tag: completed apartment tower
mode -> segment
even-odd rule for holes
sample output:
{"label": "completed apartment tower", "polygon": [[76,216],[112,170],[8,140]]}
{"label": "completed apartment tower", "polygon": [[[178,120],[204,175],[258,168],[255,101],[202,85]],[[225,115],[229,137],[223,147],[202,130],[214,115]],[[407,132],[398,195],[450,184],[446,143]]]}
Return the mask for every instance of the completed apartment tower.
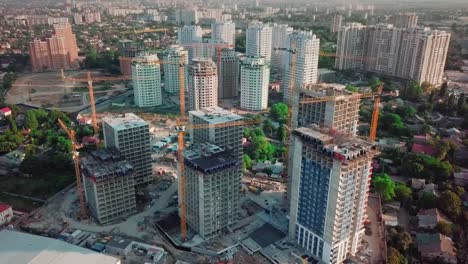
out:
{"label": "completed apartment tower", "polygon": [[160,65],[159,60],[156,54],[146,53],[139,53],[132,61],[132,78],[134,89],[134,97],[135,105],[139,107],[150,107],[157,106],[162,104],[161,80],[160,71]]}
{"label": "completed apartment tower", "polygon": [[270,67],[265,58],[253,57],[246,57],[241,60],[241,67],[240,88],[241,92],[240,101],[240,108],[253,111],[260,111],[266,109],[268,105],[268,89],[270,73]]}
{"label": "completed apartment tower", "polygon": [[184,82],[185,90],[187,90],[187,75],[188,77],[187,68],[189,58],[187,51],[182,47],[178,45],[172,45],[166,49],[163,54],[163,58],[164,64],[163,63],[164,77],[164,91],[171,93],[175,93],[179,92],[180,86],[180,81],[179,70],[180,64],[184,64]]}
{"label": "completed apartment tower", "polygon": [[272,39],[272,28],[267,24],[261,22],[255,21],[250,23],[247,29],[246,34],[246,56],[253,57],[264,57],[269,63],[271,59]]}
{"label": "completed apartment tower", "polygon": [[107,148],[114,147],[118,149],[125,159],[131,163],[135,171],[135,185],[146,185],[152,181],[152,174],[151,153],[149,129],[148,123],[131,112],[121,116],[112,116],[103,118],[103,132],[105,145]]}
{"label": "completed apartment tower", "polygon": [[53,24],[54,32],[51,36],[32,40],[29,44],[29,54],[30,54],[33,71],[56,70],[63,69],[67,70],[79,67],[78,58],[78,48],[75,34],[73,34],[71,25],[68,23]]}
{"label": "completed apartment tower", "polygon": [[219,64],[218,62],[219,67],[218,82],[218,95],[219,99],[224,99],[233,98],[237,97],[239,89],[239,77],[240,73],[239,60],[240,55],[232,48],[225,48],[221,50],[221,56]]}

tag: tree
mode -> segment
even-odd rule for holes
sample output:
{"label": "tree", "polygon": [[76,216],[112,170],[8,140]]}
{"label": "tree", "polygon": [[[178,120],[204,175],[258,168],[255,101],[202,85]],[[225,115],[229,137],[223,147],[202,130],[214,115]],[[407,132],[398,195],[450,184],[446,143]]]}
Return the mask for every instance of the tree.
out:
{"label": "tree", "polygon": [[288,107],[286,104],[282,103],[276,103],[271,106],[270,113],[273,119],[278,122],[285,122],[287,118],[288,114]]}
{"label": "tree", "polygon": [[449,237],[453,236],[452,235],[452,228],[451,224],[448,223],[444,221],[439,221],[436,226],[435,229],[439,232]]}
{"label": "tree", "polygon": [[439,91],[439,97],[445,97],[447,93],[447,90],[448,86],[447,82],[444,82],[444,84],[443,82]]}
{"label": "tree", "polygon": [[349,85],[346,86],[346,90],[353,92],[358,92],[359,90],[359,88],[355,86],[347,84]]}
{"label": "tree", "polygon": [[463,93],[461,94],[460,94],[457,105],[457,110],[460,115],[465,114],[463,113],[465,109],[464,107],[466,102],[465,94]]}
{"label": "tree", "polygon": [[7,118],[8,124],[10,129],[13,133],[17,133],[18,132],[17,125],[15,119],[11,116],[13,115],[9,115]]}
{"label": "tree", "polygon": [[460,197],[464,194],[465,190],[465,188],[461,186],[456,186],[453,188],[453,192],[457,194]]}
{"label": "tree", "polygon": [[372,179],[372,186],[374,191],[381,195],[384,200],[388,201],[392,200],[395,196],[395,184],[390,178],[388,174],[384,173],[381,174],[377,174],[375,178],[374,176]]}
{"label": "tree", "polygon": [[28,110],[25,114],[25,124],[26,128],[31,129],[37,129],[39,125],[38,121],[34,112],[34,110]]}
{"label": "tree", "polygon": [[401,254],[398,250],[392,247],[390,247],[387,252],[387,259],[386,263],[389,264],[404,264],[408,263],[408,262],[405,256]]}
{"label": "tree", "polygon": [[273,135],[273,124],[271,120],[272,119],[266,119],[264,122],[263,127],[263,131],[265,132],[269,132],[268,135],[271,136]]}
{"label": "tree", "polygon": [[395,188],[395,199],[401,202],[405,202],[409,200],[412,196],[412,192],[411,188],[410,188],[405,185],[401,183],[396,183]]}
{"label": "tree", "polygon": [[369,85],[374,93],[375,92],[376,92],[378,87],[380,86],[381,82],[381,81],[378,77],[374,76],[369,80],[368,86]]}
{"label": "tree", "polygon": [[253,162],[251,158],[246,154],[244,154],[243,157],[243,168],[244,172],[246,170],[250,170],[252,168],[253,164]]}
{"label": "tree", "polygon": [[447,191],[442,192],[438,200],[439,209],[446,213],[449,216],[453,216],[455,220],[457,218],[461,215],[462,211],[462,203],[461,199],[457,196],[457,194],[449,190],[445,190]]}
{"label": "tree", "polygon": [[450,112],[451,111],[455,109],[456,109],[457,106],[455,102],[456,102],[456,99],[454,94],[452,94],[454,93],[450,94],[448,99],[447,102],[446,106],[446,110]]}
{"label": "tree", "polygon": [[421,84],[421,88],[424,93],[426,93],[432,90],[433,86],[432,84],[426,81],[425,81]]}
{"label": "tree", "polygon": [[284,142],[286,139],[287,135],[287,131],[285,126],[284,125],[280,125],[277,130],[277,140],[282,141],[280,142]]}
{"label": "tree", "polygon": [[437,197],[432,193],[428,192],[424,192],[421,197],[418,201],[418,207],[424,209],[429,209],[436,208],[437,206]]}
{"label": "tree", "polygon": [[401,96],[405,99],[413,101],[418,101],[423,92],[423,91],[420,85],[415,81],[410,81],[406,88],[403,90]]}

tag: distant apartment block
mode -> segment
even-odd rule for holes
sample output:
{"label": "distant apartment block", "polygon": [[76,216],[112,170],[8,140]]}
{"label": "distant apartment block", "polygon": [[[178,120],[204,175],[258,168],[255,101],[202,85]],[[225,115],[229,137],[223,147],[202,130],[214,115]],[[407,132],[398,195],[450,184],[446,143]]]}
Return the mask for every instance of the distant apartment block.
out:
{"label": "distant apartment block", "polygon": [[100,224],[104,224],[124,218],[130,214],[136,212],[135,182],[134,177],[135,172],[133,167],[123,156],[118,150],[114,148],[93,151],[84,157],[80,157],[81,172],[86,200],[92,215]]}
{"label": "distant apartment block", "polygon": [[187,221],[188,226],[194,230],[203,238],[208,239],[226,232],[228,228],[237,222],[239,216],[240,202],[240,193],[241,183],[240,179],[242,172],[241,160],[234,156],[232,152],[215,145],[208,143],[195,143],[187,148],[184,153],[185,167],[185,198]]}
{"label": "distant apartment block", "polygon": [[236,32],[235,25],[236,24],[231,21],[217,21],[219,22],[214,22],[211,27],[212,29],[212,34],[211,39],[221,43],[225,43],[234,47],[235,43],[235,34]]}
{"label": "distant apartment block", "polygon": [[160,72],[160,64],[158,58],[156,54],[146,53],[145,52],[137,55],[132,61],[131,68],[132,66],[132,78],[134,89],[134,97],[135,105],[139,107],[151,107],[161,105],[162,103],[161,79]]}
{"label": "distant apartment block", "polygon": [[218,85],[218,95],[219,99],[235,98],[238,94],[239,88],[239,77],[240,73],[239,62],[239,54],[232,48],[226,48],[221,50],[221,60],[219,64]]}
{"label": "distant apartment block", "polygon": [[268,90],[270,75],[270,67],[265,58],[259,57],[244,57],[241,61],[240,93],[240,108],[253,111],[260,111],[266,109],[268,106]]}
{"label": "distant apartment block", "polygon": [[78,25],[81,24],[101,23],[101,16],[100,12],[86,11],[87,12],[79,13],[74,13],[73,18],[74,16],[74,23]]}
{"label": "distant apartment block", "polygon": [[126,40],[120,40],[118,44],[118,48],[120,55],[119,61],[120,63],[120,70],[122,75],[127,76],[131,76],[131,60],[138,54],[144,51],[144,46],[132,40],[124,39]]}
{"label": "distant apartment block", "polygon": [[209,127],[200,129],[189,129],[190,139],[191,142],[210,142],[227,150],[234,155],[237,159],[241,160],[243,153],[242,145],[243,131],[244,127],[241,125],[235,125],[234,122],[242,121],[243,117],[233,113],[225,109],[216,106],[212,107],[202,108],[197,111],[189,111],[189,123],[193,125],[201,124]]}
{"label": "distant apartment block", "polygon": [[293,28],[285,24],[271,24],[272,32],[272,41],[271,48],[272,46],[271,57],[271,70],[283,74],[285,69],[288,65],[286,63],[286,51],[282,50],[277,50],[277,48],[286,48],[288,44],[289,35],[293,32]]}
{"label": "distant apartment block", "polygon": [[[289,102],[290,91],[291,89],[294,93],[299,89],[311,84],[316,84],[318,79],[318,62],[320,46],[320,39],[315,36],[312,32],[300,31],[296,31],[289,35],[287,46],[287,50],[296,50],[296,62],[293,76],[291,65],[293,53],[289,52],[286,53],[286,62],[289,67],[286,67],[282,89],[285,102]],[[293,88],[291,81],[294,77],[294,83]]]}
{"label": "distant apartment block", "polygon": [[395,15],[391,16],[389,20],[388,21],[389,24],[393,24],[395,28],[412,28],[417,27],[418,20],[418,16],[414,13],[402,13]]}
{"label": "distant apartment block", "polygon": [[216,64],[210,59],[200,58],[194,58],[191,63],[188,67],[188,89],[189,95],[188,102],[189,100],[188,110],[198,110],[205,107],[210,107],[217,106],[218,102],[218,77]]}
{"label": "distant apartment block", "polygon": [[187,90],[187,86],[188,82],[187,77],[188,76],[187,67],[189,59],[188,52],[182,47],[178,45],[170,45],[163,53],[163,60],[165,63],[163,64],[164,76],[164,91],[171,93],[176,93],[179,91],[180,85],[179,69],[181,62],[184,66],[184,82],[185,90]]}
{"label": "distant apartment block", "polygon": [[264,57],[268,62],[271,60],[272,38],[272,28],[267,24],[261,22],[255,21],[250,23],[247,29],[246,34],[246,56],[255,57]]}
{"label": "distant apartment block", "polygon": [[199,16],[198,11],[194,8],[189,9],[183,10],[179,9],[175,11],[175,15],[176,23],[179,25],[194,25],[198,24],[199,20]]}
{"label": "distant apartment block", "polygon": [[151,152],[149,130],[149,126],[147,122],[132,113],[128,113],[122,116],[114,116],[106,117],[102,119],[103,132],[105,145],[107,148],[114,147],[118,149],[125,158],[125,159],[131,163],[135,171],[135,185],[144,185],[152,181],[152,175]]}
{"label": "distant apartment block", "polygon": [[428,28],[415,27],[411,28],[397,28],[391,25],[364,26],[354,23],[347,25],[341,29],[338,35],[337,54],[337,58],[335,62],[335,67],[340,70],[349,69],[362,70],[415,81],[419,83],[426,82],[436,85],[440,85],[443,81],[443,76],[451,34],[444,31],[432,30]]}
{"label": "distant apartment block", "polygon": [[201,43],[202,41],[202,29],[200,26],[196,25],[185,25],[183,26],[178,28],[177,35],[178,36],[177,41],[179,45],[182,45],[196,43]]}
{"label": "distant apartment block", "polygon": [[290,207],[289,236],[299,245],[324,263],[341,264],[348,256],[356,253],[364,235],[364,222],[367,218],[367,202],[372,169],[371,167],[372,159],[377,153],[371,143],[351,136],[336,135],[332,136],[318,128],[308,127],[301,127],[293,131],[290,152],[289,175],[291,175],[290,182]]}
{"label": "distant apartment block", "polygon": [[330,30],[333,33],[335,33],[339,31],[342,25],[343,16],[339,14],[334,14],[331,25]]}
{"label": "distant apartment block", "polygon": [[347,91],[344,86],[340,87],[336,87],[333,85],[310,85],[297,93],[294,102],[310,99],[318,99],[330,96],[336,96],[333,100],[322,102],[302,104],[295,104],[292,109],[292,116],[291,120],[293,128],[312,125],[313,124],[325,127],[342,134],[352,135],[356,136],[358,128],[360,103],[360,99],[351,92]]}
{"label": "distant apartment block", "polygon": [[52,36],[32,40],[29,44],[29,50],[33,71],[56,70],[63,69],[67,70],[79,67],[78,60],[78,49],[75,35],[72,31],[71,25],[67,23],[63,24],[54,24],[54,32]]}

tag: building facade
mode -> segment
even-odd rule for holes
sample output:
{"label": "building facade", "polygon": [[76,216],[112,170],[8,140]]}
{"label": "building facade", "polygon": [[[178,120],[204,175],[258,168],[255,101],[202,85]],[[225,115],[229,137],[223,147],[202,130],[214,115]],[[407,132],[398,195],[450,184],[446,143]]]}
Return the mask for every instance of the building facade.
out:
{"label": "building facade", "polygon": [[132,61],[132,79],[134,90],[134,97],[135,105],[139,107],[151,107],[161,105],[162,103],[161,79],[160,72],[160,64],[158,58],[156,54],[144,53],[139,53]]}
{"label": "building facade", "polygon": [[346,26],[341,29],[338,35],[337,56],[335,62],[335,68],[342,70],[346,69],[363,70],[409,80],[413,80],[419,83],[428,82],[434,85],[440,85],[443,81],[443,70],[445,66],[450,39],[451,35],[444,31],[432,30],[428,28],[417,27],[405,28],[397,28],[391,25],[364,26],[360,24],[353,23]]}
{"label": "building facade", "polygon": [[332,96],[336,97],[332,100],[322,102],[302,104],[298,103],[293,104],[291,121],[293,128],[308,126],[313,124],[321,126],[343,134],[352,135],[356,136],[358,129],[360,102],[360,98],[353,93],[345,89],[345,86],[333,85],[325,85],[309,85],[304,89],[300,90],[296,95],[293,101],[296,102],[309,99],[319,99],[325,97]]}
{"label": "building facade", "polygon": [[125,76],[131,76],[132,72],[131,67],[131,60],[138,54],[144,51],[144,46],[131,40],[126,39],[124,40],[120,40],[118,44],[118,48],[120,55],[119,61],[121,74]]}
{"label": "building facade", "polygon": [[301,127],[292,132],[289,169],[291,194],[290,207],[289,236],[311,254],[325,263],[343,263],[348,254],[354,255],[361,243],[364,232],[364,222],[367,218],[366,209],[371,176],[371,167],[372,159],[377,153],[370,142],[363,141],[355,137],[335,136],[320,132],[318,129]]}
{"label": "building facade", "polygon": [[9,223],[13,218],[13,210],[11,205],[0,203],[0,226],[2,226]]}
{"label": "building facade", "polygon": [[217,107],[212,107],[202,108],[197,111],[189,111],[189,123],[193,125],[201,124],[208,127],[207,128],[197,129],[189,129],[190,137],[190,142],[210,142],[227,150],[240,160],[242,159],[243,152],[242,145],[243,132],[244,126],[232,124],[236,122],[242,121],[242,117],[222,108],[215,106]]}
{"label": "building facade", "polygon": [[124,159],[122,154],[116,148],[106,149],[93,151],[89,155],[80,158],[81,173],[86,200],[90,211],[93,216],[100,224],[104,224],[127,217],[129,215],[136,212],[136,203],[134,175],[135,171],[132,165]]}
{"label": "building facade", "polygon": [[264,57],[269,63],[271,59],[272,39],[272,31],[271,27],[267,24],[261,22],[255,21],[250,23],[247,29],[246,34],[246,56],[253,57]]}
{"label": "building facade", "polygon": [[33,71],[56,70],[63,69],[67,70],[76,68],[79,66],[78,59],[78,48],[75,35],[72,31],[71,25],[67,23],[60,24],[54,24],[54,32],[52,36],[45,38],[32,40],[29,44],[29,50]]}
{"label": "building facade", "polygon": [[240,108],[253,111],[258,111],[265,110],[268,106],[268,90],[270,75],[270,67],[265,58],[253,57],[246,57],[241,60],[240,92],[241,90],[240,99]]}
{"label": "building facade", "polygon": [[180,85],[179,68],[181,63],[185,64],[184,69],[184,86],[187,91],[187,78],[188,74],[187,69],[189,58],[187,51],[182,47],[178,45],[172,45],[166,49],[163,54],[163,60],[165,63],[163,64],[164,76],[164,91],[171,93],[175,93],[179,92]]}
{"label": "building facade", "polygon": [[342,15],[338,14],[334,14],[331,25],[330,30],[333,33],[339,32],[340,29],[342,25],[342,21],[343,19]]}
{"label": "building facade", "polygon": [[211,238],[226,232],[228,228],[237,223],[239,217],[240,201],[240,191],[241,185],[240,178],[242,168],[240,160],[235,157],[229,152],[218,146],[207,143],[196,143],[185,150],[184,154],[185,166],[185,197],[187,224],[201,236],[206,239]]}
{"label": "building facade", "polygon": [[197,110],[201,108],[208,107],[217,106],[218,102],[218,77],[216,64],[210,59],[200,58],[194,58],[191,63],[188,67],[188,84],[189,100],[188,110]]}
{"label": "building facade", "polygon": [[272,37],[271,66],[271,70],[278,73],[283,74],[285,69],[288,65],[286,63],[286,51],[282,50],[277,50],[277,48],[287,48],[289,35],[293,32],[293,28],[285,24],[271,24],[272,32]]}
{"label": "building facade", "polygon": [[218,21],[213,23],[211,27],[212,31],[212,39],[221,43],[225,43],[234,47],[235,43],[235,35],[236,31],[235,27],[235,23],[231,21]]}
{"label": "building facade", "polygon": [[401,14],[394,15],[390,18],[388,22],[389,24],[393,24],[396,28],[410,28],[417,27],[418,19],[418,17],[416,13],[399,13]]}
{"label": "building facade", "polygon": [[237,97],[239,89],[239,78],[240,74],[239,55],[233,48],[226,48],[221,50],[221,60],[218,65],[219,65],[218,84],[218,95],[219,99],[224,99],[233,98]]}
{"label": "building facade", "polygon": [[178,28],[177,34],[178,38],[177,37],[178,43],[179,45],[183,45],[197,43],[201,43],[202,41],[202,36],[203,32],[201,27],[197,25],[185,25],[183,26]]}
{"label": "building facade", "polygon": [[[320,39],[315,36],[312,32],[297,31],[290,34],[287,47],[290,50],[296,50],[296,59],[294,73],[294,77],[293,75],[291,64],[293,54],[289,52],[286,55],[286,62],[288,66],[285,71],[283,86],[284,101],[288,103],[290,99],[289,95],[291,90],[295,93],[299,89],[311,84],[316,84],[318,79],[318,62],[320,46]],[[293,86],[291,81],[294,78]]]}
{"label": "building facade", "polygon": [[175,13],[175,15],[176,23],[180,25],[194,25],[198,24],[199,20],[199,16],[198,12],[195,8],[191,8],[191,9],[180,10],[176,10]]}
{"label": "building facade", "polygon": [[135,171],[135,185],[140,186],[148,184],[152,181],[152,174],[151,153],[149,129],[148,123],[132,113],[128,113],[123,116],[111,117],[106,117],[102,119],[103,132],[105,145],[108,148],[114,147],[118,149],[125,159],[131,163]]}

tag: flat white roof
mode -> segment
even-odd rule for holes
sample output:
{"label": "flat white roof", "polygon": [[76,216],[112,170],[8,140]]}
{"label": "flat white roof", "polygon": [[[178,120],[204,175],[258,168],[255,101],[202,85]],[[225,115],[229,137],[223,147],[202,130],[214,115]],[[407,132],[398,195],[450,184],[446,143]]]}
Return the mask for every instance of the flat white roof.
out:
{"label": "flat white roof", "polygon": [[127,113],[121,116],[112,116],[104,117],[102,120],[116,130],[123,130],[135,127],[146,126],[148,125],[148,123],[136,115],[132,113]]}
{"label": "flat white roof", "polygon": [[10,230],[2,230],[0,233],[0,264],[85,264],[121,264],[120,259],[99,253],[58,240],[29,234]]}
{"label": "flat white roof", "polygon": [[202,108],[198,110],[189,111],[189,114],[200,118],[209,123],[214,124],[236,121],[243,119],[243,117],[218,106],[213,106],[215,107],[208,107]]}

